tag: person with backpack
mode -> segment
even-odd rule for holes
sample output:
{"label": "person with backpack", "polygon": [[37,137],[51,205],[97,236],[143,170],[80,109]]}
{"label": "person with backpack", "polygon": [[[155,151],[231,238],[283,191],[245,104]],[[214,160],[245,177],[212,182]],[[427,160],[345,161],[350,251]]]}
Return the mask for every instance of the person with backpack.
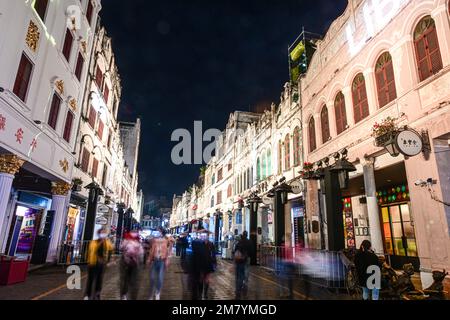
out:
{"label": "person with backpack", "polygon": [[97,232],[99,239],[91,241],[88,248],[88,275],[85,295],[84,300],[100,300],[104,273],[107,265],[109,263],[113,250],[113,246],[108,237],[108,233],[106,229],[101,229]]}
{"label": "person with backpack", "polygon": [[235,296],[236,300],[240,300],[244,292],[245,295],[247,291],[248,281],[248,272],[250,257],[252,253],[252,245],[248,237],[248,232],[244,231],[238,243],[236,244],[234,252],[234,258],[236,269],[236,275]]}
{"label": "person with backpack", "polygon": [[143,260],[144,251],[139,238],[139,234],[137,231],[133,231],[127,234],[121,246],[122,255],[120,263],[120,295],[122,300],[128,300],[128,292],[131,287],[131,300],[136,300],[138,291],[137,284],[138,277],[139,271],[139,267]]}

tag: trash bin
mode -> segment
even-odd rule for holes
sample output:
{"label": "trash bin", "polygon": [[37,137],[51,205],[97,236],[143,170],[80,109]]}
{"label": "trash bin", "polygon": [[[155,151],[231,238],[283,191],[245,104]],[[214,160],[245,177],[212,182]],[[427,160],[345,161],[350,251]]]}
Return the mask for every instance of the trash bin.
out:
{"label": "trash bin", "polygon": [[14,284],[24,282],[26,281],[29,265],[29,260],[16,260],[16,257],[1,256],[0,261],[0,285],[5,286]]}

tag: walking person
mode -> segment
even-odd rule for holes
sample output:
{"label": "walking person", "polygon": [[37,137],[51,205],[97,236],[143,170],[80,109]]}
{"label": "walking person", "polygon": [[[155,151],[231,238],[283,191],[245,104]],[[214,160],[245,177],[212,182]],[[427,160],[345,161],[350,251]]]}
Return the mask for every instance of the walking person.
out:
{"label": "walking person", "polygon": [[108,238],[108,233],[106,229],[100,229],[98,232],[99,239],[91,241],[88,248],[88,275],[85,295],[84,300],[100,300],[102,287],[103,277],[106,267],[110,260],[112,254],[113,248],[112,244]]}
{"label": "walking person", "polygon": [[236,269],[236,275],[235,296],[236,300],[241,300],[242,294],[246,295],[248,283],[248,270],[250,261],[250,257],[252,252],[252,247],[251,243],[248,239],[248,232],[244,231],[238,243],[236,244],[234,254],[234,258]]}
{"label": "walking person", "polygon": [[[294,249],[288,241],[284,241],[284,242],[281,248],[281,259],[280,263],[281,273],[278,275],[281,281],[280,292],[280,298],[287,298],[291,300],[294,299],[293,279],[295,275],[296,267],[294,259],[293,251]],[[288,294],[283,294],[284,285],[286,285],[288,289]]]}
{"label": "walking person", "polygon": [[217,263],[216,254],[216,250],[214,244],[210,241],[207,233],[202,234],[202,239],[204,243],[204,262],[203,267],[201,271],[201,279],[200,277],[201,284],[200,288],[202,289],[201,294],[203,300],[208,300],[208,292],[210,285],[211,279],[211,275],[215,270]]}
{"label": "walking person", "polygon": [[169,264],[170,253],[169,249],[170,245],[168,240],[165,237],[165,233],[164,229],[160,228],[152,242],[149,254],[148,263],[151,265],[150,270],[150,299],[160,300],[160,296],[163,284],[164,277],[165,271]]}
{"label": "walking person", "polygon": [[127,234],[121,246],[122,254],[120,265],[120,295],[122,300],[128,300],[128,293],[130,290],[130,296],[131,300],[137,300],[138,288],[137,283],[139,272],[139,267],[143,260],[144,251],[139,238],[139,234],[137,231],[133,231]]}
{"label": "walking person", "polygon": [[356,253],[355,258],[355,265],[358,277],[359,284],[362,288],[363,292],[363,300],[369,300],[371,294],[372,300],[379,300],[379,296],[380,288],[368,288],[368,280],[372,273],[373,272],[368,272],[369,267],[375,266],[380,268],[380,264],[378,256],[372,251],[372,246],[370,241],[364,240],[361,245],[360,250]]}

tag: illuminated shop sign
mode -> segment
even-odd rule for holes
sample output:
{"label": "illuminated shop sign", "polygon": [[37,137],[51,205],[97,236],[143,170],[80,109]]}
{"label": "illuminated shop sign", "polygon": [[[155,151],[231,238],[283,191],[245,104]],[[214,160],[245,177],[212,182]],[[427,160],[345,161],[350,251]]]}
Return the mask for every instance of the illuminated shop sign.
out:
{"label": "illuminated shop sign", "polygon": [[[356,30],[352,23],[349,23],[346,28],[346,34],[350,49],[351,56],[353,57],[360,52],[368,40],[375,36],[379,32],[397,15],[404,6],[410,2],[410,0],[372,0],[366,2],[362,7],[364,23],[363,30]],[[360,36],[359,40],[356,40],[356,35]]]}

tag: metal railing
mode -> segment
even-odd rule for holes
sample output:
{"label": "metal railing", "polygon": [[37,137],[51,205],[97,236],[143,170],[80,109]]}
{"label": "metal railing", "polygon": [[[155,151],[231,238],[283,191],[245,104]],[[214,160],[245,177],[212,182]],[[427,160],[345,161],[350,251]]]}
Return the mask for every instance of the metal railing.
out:
{"label": "metal railing", "polygon": [[309,282],[318,286],[333,289],[341,289],[346,288],[346,278],[348,270],[347,264],[343,257],[345,257],[342,252],[335,252],[305,249],[300,249],[291,247],[259,246],[259,265],[274,271],[277,275],[282,276],[287,272],[294,270],[296,276],[302,277]]}
{"label": "metal railing", "polygon": [[66,242],[59,246],[57,260],[57,264],[62,265],[85,264],[87,263],[88,255],[88,249],[91,241],[76,241],[74,242]]}

